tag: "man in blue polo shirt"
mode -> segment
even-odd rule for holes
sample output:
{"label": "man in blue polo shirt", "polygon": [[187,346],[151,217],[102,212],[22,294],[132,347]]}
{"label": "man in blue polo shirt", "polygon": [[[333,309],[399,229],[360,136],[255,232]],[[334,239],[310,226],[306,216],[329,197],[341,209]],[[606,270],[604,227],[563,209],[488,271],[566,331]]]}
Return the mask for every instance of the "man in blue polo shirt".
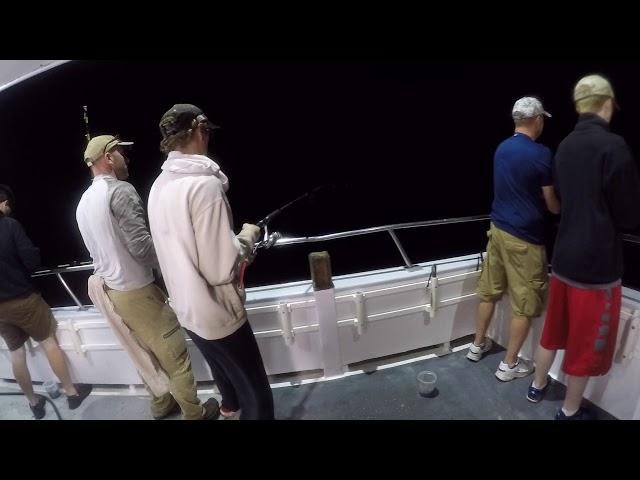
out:
{"label": "man in blue polo shirt", "polygon": [[551,117],[537,98],[523,97],[514,104],[512,115],[515,125],[515,133],[498,146],[494,159],[494,198],[491,216],[492,221],[488,236],[487,252],[477,290],[480,301],[476,326],[476,335],[467,355],[468,360],[477,361],[491,348],[491,340],[485,336],[493,315],[496,302],[508,291],[513,312],[509,342],[505,357],[494,374],[500,381],[508,381],[528,375],[533,372],[533,366],[519,360],[518,354],[528,334],[532,318],[539,316],[543,310],[548,283],[547,260],[544,242],[544,218],[546,210],[556,214],[561,210],[554,191],[552,177],[552,154],[548,148],[536,142],[544,127],[544,117]]}

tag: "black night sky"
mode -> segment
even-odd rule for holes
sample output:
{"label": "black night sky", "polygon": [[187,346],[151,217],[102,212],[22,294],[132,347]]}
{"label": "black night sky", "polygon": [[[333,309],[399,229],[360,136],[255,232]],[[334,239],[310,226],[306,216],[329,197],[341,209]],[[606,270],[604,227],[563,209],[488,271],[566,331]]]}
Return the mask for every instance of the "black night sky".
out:
{"label": "black night sky", "polygon": [[[274,209],[320,184],[336,183],[336,190],[286,211],[271,227],[294,237],[387,224],[489,213],[492,196],[492,163],[495,146],[512,133],[511,105],[523,95],[538,95],[552,115],[540,140],[554,151],[577,119],[571,101],[572,86],[583,74],[600,73],[610,78],[622,109],[612,121],[612,130],[624,136],[636,154],[640,153],[639,118],[631,113],[640,108],[640,62],[538,61],[520,62],[494,61],[283,61],[163,61],[73,61],[0,93],[0,182],[12,186],[18,199],[15,215],[42,252],[44,266],[89,260],[75,222],[75,208],[91,177],[81,158],[85,143],[82,105],[88,105],[92,134],[115,133],[136,143],[131,155],[130,180],[145,201],[162,162],[157,124],[163,112],[176,103],[195,103],[221,128],[215,135],[210,152],[216,154],[230,181],[229,197],[237,229],[244,221],[256,222]],[[274,249],[261,253],[246,275],[248,286],[308,279],[308,252],[327,249],[331,253],[334,275],[401,265],[402,261],[390,237],[381,234],[321,244]],[[412,261],[416,262],[478,252],[484,248],[486,223],[399,232]],[[632,272],[640,257],[640,247],[626,246],[626,285],[640,285],[640,273]],[[53,305],[69,304],[68,298],[43,284],[47,299]],[[80,294],[85,292],[85,275],[68,275]],[[552,245],[556,219],[549,217],[548,245]]]}

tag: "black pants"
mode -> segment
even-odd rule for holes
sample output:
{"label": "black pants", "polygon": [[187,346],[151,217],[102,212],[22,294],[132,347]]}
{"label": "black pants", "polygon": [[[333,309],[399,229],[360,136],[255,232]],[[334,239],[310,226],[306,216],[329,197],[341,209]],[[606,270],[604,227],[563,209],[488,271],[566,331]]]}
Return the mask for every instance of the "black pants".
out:
{"label": "black pants", "polygon": [[224,338],[216,340],[203,339],[191,331],[186,331],[201,352],[208,364],[222,396],[222,405],[225,409],[235,411],[241,409],[241,419],[274,420],[274,414],[273,397],[256,340],[247,320],[242,327],[232,334]]}

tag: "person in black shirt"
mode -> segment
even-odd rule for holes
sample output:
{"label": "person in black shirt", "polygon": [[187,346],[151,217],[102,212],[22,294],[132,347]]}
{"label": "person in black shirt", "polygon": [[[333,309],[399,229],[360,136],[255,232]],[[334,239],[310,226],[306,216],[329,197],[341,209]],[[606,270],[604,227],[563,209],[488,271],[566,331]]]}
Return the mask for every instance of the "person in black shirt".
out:
{"label": "person in black shirt", "polygon": [[45,397],[34,393],[31,377],[27,364],[26,351],[24,344],[29,337],[40,343],[56,376],[61,380],[63,389],[67,393],[69,409],[77,409],[92,389],[90,385],[82,384],[73,385],[64,355],[57,342],[55,332],[57,324],[49,306],[35,289],[30,276],[40,264],[40,253],[27,236],[19,222],[10,217],[14,201],[11,189],[4,185],[0,185],[0,335],[7,345],[10,352],[13,371],[15,379],[26,397],[35,418],[40,419],[45,416]]}
{"label": "person in black shirt", "polygon": [[581,408],[582,397],[590,376],[605,375],[611,367],[616,342],[621,304],[621,278],[623,273],[622,232],[640,225],[640,178],[630,150],[623,137],[610,132],[609,124],[616,107],[614,92],[608,80],[598,75],[589,75],[579,81],[574,88],[574,100],[579,119],[574,129],[560,144],[554,160],[555,187],[561,203],[561,218],[552,260],[552,277],[544,329],[536,356],[536,374],[526,397],[536,403],[542,399],[549,383],[548,373],[558,349],[565,349],[563,370],[567,375],[567,392],[563,406],[556,415],[557,420],[588,418],[590,414]]}

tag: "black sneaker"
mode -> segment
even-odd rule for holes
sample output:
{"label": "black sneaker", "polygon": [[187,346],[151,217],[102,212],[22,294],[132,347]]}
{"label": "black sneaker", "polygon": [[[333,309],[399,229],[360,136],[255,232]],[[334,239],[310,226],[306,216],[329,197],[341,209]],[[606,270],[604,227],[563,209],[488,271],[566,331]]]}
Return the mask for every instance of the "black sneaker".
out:
{"label": "black sneaker", "polygon": [[541,389],[535,388],[533,381],[530,385],[528,389],[527,398],[530,402],[537,403],[541,401],[544,397],[552,381],[550,376],[547,376],[546,382],[547,382],[545,386]]}
{"label": "black sneaker", "polygon": [[39,399],[35,406],[29,405],[32,412],[36,420],[42,419],[45,416],[46,412],[45,410],[46,400],[44,396],[36,394],[35,396]]}
{"label": "black sneaker", "polygon": [[77,395],[67,397],[68,404],[70,411],[78,408],[86,397],[91,393],[92,389],[92,385],[86,384],[74,384],[77,391]]}
{"label": "black sneaker", "polygon": [[219,402],[213,397],[204,402],[203,407],[206,409],[203,415],[202,420],[218,420],[220,413],[220,409]]}
{"label": "black sneaker", "polygon": [[585,409],[580,407],[577,412],[570,416],[567,416],[562,410],[562,408],[559,409],[555,417],[555,420],[593,420],[595,419],[592,413]]}

